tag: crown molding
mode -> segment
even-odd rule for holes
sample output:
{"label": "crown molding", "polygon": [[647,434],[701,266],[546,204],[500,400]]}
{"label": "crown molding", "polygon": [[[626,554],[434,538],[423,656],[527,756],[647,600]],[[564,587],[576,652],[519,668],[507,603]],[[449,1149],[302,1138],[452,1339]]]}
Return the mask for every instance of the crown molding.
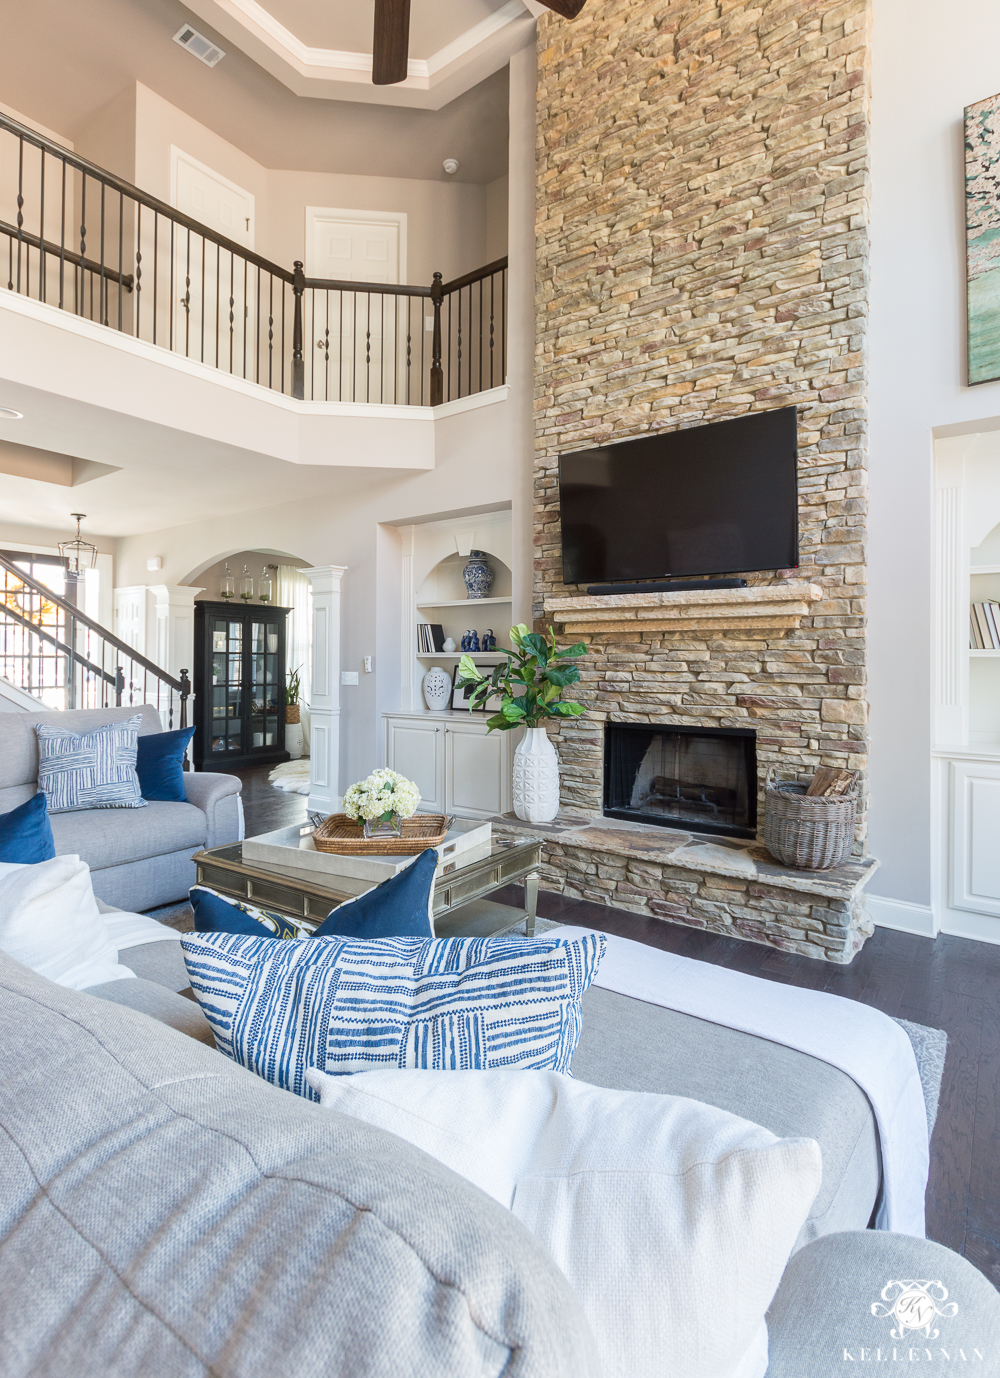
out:
{"label": "crown molding", "polygon": [[535,20],[524,0],[512,0],[426,59],[409,59],[407,80],[396,85],[376,87],[371,84],[372,54],[307,46],[256,0],[185,0],[190,10],[296,94],[305,97],[438,110],[506,64],[513,54],[534,38]]}

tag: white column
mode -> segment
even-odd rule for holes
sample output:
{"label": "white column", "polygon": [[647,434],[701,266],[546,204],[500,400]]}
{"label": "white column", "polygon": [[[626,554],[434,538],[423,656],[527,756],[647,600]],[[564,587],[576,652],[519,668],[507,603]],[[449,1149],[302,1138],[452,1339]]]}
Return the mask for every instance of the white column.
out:
{"label": "white column", "polygon": [[311,774],[308,804],[310,812],[329,814],[337,811],[342,803],[339,787],[340,653],[340,610],[341,580],[347,567],[329,565],[301,570],[312,582],[313,604],[310,716]]}
{"label": "white column", "polygon": [[[152,604],[146,627],[146,657],[173,678],[178,678],[182,668],[192,674],[194,647],[194,617],[193,606],[196,594],[202,590],[195,587],[160,584],[148,586],[148,594]],[[165,728],[180,726],[179,705],[174,696],[172,716],[170,712],[170,690],[161,685],[156,702]],[[193,699],[188,700],[187,724],[192,722]],[[148,690],[147,701],[154,701],[154,691]]]}
{"label": "white column", "polygon": [[154,626],[147,629],[146,656],[176,679],[182,667],[191,673],[193,665],[194,643],[193,605],[200,588],[161,584],[148,587],[154,601]]}

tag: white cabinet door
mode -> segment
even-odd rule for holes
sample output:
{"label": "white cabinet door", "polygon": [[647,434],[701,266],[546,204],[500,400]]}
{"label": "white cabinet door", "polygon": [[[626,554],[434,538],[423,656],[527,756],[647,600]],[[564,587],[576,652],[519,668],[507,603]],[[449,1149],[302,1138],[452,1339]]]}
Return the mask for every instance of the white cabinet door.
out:
{"label": "white cabinet door", "polygon": [[442,724],[390,718],[386,720],[386,758],[387,766],[413,781],[421,792],[421,812],[446,812],[444,792],[444,751],[445,732]]}
{"label": "white cabinet door", "polygon": [[951,875],[951,904],[954,908],[1000,917],[1000,762],[952,761],[951,766],[952,801]]}
{"label": "white cabinet door", "polygon": [[473,818],[489,818],[504,812],[506,792],[504,734],[486,734],[484,729],[470,727],[449,728],[446,737],[445,768],[448,809],[462,817]]}

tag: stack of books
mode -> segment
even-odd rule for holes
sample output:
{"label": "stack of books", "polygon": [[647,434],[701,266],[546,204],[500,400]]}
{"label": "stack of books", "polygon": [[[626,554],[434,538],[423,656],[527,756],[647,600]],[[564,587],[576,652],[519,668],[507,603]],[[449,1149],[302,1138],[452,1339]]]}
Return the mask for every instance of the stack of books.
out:
{"label": "stack of books", "polygon": [[971,649],[1000,650],[1000,603],[993,601],[973,603],[971,607],[970,626],[971,632],[970,645]]}
{"label": "stack of books", "polygon": [[417,633],[418,655],[430,655],[441,651],[445,640],[443,625],[417,622]]}

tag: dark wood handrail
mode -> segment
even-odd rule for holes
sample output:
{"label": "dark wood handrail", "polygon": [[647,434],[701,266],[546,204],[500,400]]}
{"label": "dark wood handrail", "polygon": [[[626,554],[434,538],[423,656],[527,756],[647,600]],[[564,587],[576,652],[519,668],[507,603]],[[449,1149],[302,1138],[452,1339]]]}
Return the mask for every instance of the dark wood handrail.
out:
{"label": "dark wood handrail", "polygon": [[508,268],[508,257],[505,256],[481,268],[475,270],[442,285],[442,293],[446,295],[482,280]]}
{"label": "dark wood handrail", "polygon": [[[17,578],[21,583],[60,608],[68,615],[92,630],[134,662],[157,677],[170,687],[181,693],[190,687],[167,673],[144,656],[45,585],[37,581],[4,556],[0,555],[0,567]],[[0,609],[5,608],[6,604],[0,604]]]}
{"label": "dark wood handrail", "polygon": [[133,292],[134,280],[132,274],[120,275],[97,262],[86,258],[73,251],[49,241],[45,241],[21,228],[0,220],[0,234],[6,235],[17,242],[23,242],[40,251],[44,249],[46,253],[104,278],[107,283],[120,283],[129,292]]}

